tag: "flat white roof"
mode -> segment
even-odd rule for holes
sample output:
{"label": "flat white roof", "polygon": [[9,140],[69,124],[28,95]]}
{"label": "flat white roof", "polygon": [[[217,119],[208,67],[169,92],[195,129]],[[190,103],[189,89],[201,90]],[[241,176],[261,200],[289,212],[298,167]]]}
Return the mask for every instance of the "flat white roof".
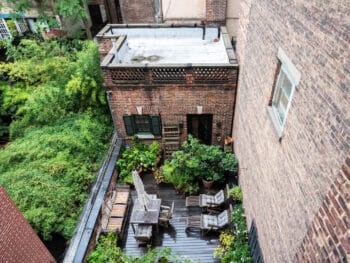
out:
{"label": "flat white roof", "polygon": [[123,64],[131,65],[146,64],[225,64],[230,62],[227,52],[227,38],[224,42],[222,31],[217,27],[163,27],[159,28],[145,27],[131,27],[123,28],[113,27],[105,33],[105,36],[118,36],[125,35],[126,39],[118,49],[117,54],[110,65]]}

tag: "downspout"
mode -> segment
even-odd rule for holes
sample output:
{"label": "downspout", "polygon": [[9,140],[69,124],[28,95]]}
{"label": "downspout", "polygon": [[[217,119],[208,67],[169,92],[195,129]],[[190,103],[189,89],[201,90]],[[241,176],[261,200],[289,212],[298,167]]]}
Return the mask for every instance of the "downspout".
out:
{"label": "downspout", "polygon": [[110,96],[112,92],[113,91],[106,91],[106,95],[107,101],[109,107],[110,113],[112,117],[114,130],[113,132],[116,133],[117,136],[119,137],[118,135],[117,126],[113,110],[112,109],[110,101]]}
{"label": "downspout", "polygon": [[155,23],[159,24],[162,23],[163,18],[162,15],[162,0],[154,0],[155,17]]}

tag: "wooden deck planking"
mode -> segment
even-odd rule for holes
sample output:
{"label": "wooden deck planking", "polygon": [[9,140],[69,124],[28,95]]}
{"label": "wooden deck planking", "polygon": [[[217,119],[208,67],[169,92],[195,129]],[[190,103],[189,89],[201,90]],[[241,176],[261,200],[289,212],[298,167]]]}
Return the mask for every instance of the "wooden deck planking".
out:
{"label": "wooden deck planking", "polygon": [[[185,205],[185,196],[178,194],[171,185],[163,185],[158,186],[154,181],[152,175],[144,175],[142,178],[144,183],[146,192],[149,194],[157,194],[158,197],[162,199],[162,203],[169,206],[174,200],[175,206],[173,217],[170,221],[170,225],[168,228],[164,227],[159,227],[159,232],[153,231],[153,234],[151,246],[152,248],[161,247],[170,247],[173,253],[178,253],[181,255],[181,259],[190,259],[194,262],[208,263],[213,262],[221,262],[213,257],[213,252],[218,244],[218,233],[211,233],[201,237],[200,232],[196,233],[194,232],[186,233],[185,229],[186,221],[186,217],[190,215],[199,215],[202,210],[194,208],[187,209]],[[138,256],[143,254],[148,251],[146,246],[140,246],[134,238],[131,225],[129,223],[124,242],[124,248],[127,254]],[[134,201],[136,197],[136,191],[133,190],[131,194]]]}

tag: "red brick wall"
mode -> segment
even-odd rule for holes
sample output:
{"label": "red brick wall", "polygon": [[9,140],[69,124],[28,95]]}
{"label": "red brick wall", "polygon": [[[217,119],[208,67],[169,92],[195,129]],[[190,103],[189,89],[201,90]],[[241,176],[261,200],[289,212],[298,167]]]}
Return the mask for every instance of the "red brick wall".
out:
{"label": "red brick wall", "polygon": [[209,25],[210,24],[219,24],[223,25],[225,24],[226,14],[227,1],[225,0],[206,0],[206,19]]}
{"label": "red brick wall", "polygon": [[[186,140],[187,134],[186,114],[197,114],[197,106],[203,106],[203,114],[213,114],[212,144],[222,145],[223,141],[217,142],[217,136],[223,138],[231,133],[233,113],[235,86],[233,83],[227,84],[202,85],[168,84],[145,87],[141,85],[139,86],[111,86],[111,83],[106,82],[107,86],[112,92],[110,99],[111,104],[119,132],[122,137],[127,138],[123,121],[123,115],[128,114],[137,114],[136,106],[143,106],[143,114],[150,114],[161,115],[162,122],[177,122],[182,121],[184,124],[181,140]],[[220,129],[215,124],[220,121],[222,125]]]}
{"label": "red brick wall", "polygon": [[123,22],[123,23],[127,24],[134,23],[154,23],[155,21],[154,1],[152,0],[120,0],[120,7],[122,12]]}
{"label": "red brick wall", "polygon": [[100,56],[102,62],[103,60],[103,59],[108,53],[111,49],[113,45],[111,39],[105,38],[97,38],[97,42],[99,46]]}
{"label": "red brick wall", "polygon": [[[223,83],[217,84],[196,84],[194,79],[198,71],[186,70],[184,83],[164,84],[155,84],[152,79],[152,71],[146,71],[139,84],[121,83],[114,84],[112,80],[113,70],[108,69],[103,69],[105,84],[108,90],[112,91],[110,98],[110,102],[119,133],[122,137],[127,138],[123,121],[123,115],[133,114],[137,114],[136,106],[143,106],[143,114],[161,115],[162,122],[178,122],[182,121],[184,125],[182,132],[182,140],[186,140],[187,136],[187,123],[186,114],[197,114],[197,106],[202,106],[202,114],[213,114],[212,140],[212,144],[222,145],[225,136],[231,134],[238,69],[234,67],[227,71],[223,71],[215,76],[221,76],[227,80]],[[120,76],[134,74],[135,70],[127,70]],[[217,127],[217,122],[221,122],[221,127]],[[230,76],[225,78],[225,73]],[[216,140],[219,136],[222,140]],[[144,71],[141,69],[140,73]]]}
{"label": "red brick wall", "polygon": [[350,258],[350,157],[348,157],[338,175],[332,184],[322,204],[308,229],[307,234],[302,243],[295,256],[294,262],[347,262],[345,260]]}
{"label": "red brick wall", "polygon": [[36,234],[30,225],[23,216],[1,185],[0,187],[0,262],[16,262],[20,263],[24,262],[29,263],[43,263],[56,262],[55,260]]}
{"label": "red brick wall", "polygon": [[[339,170],[350,151],[350,66],[349,62],[350,46],[350,28],[346,18],[350,12],[350,7],[347,1],[327,1],[309,0],[293,1],[261,0],[255,1],[243,0],[244,16],[240,17],[241,25],[238,38],[237,49],[240,66],[240,71],[234,127],[235,150],[240,163],[240,181],[244,196],[244,203],[248,224],[255,218],[261,249],[266,262],[293,262],[294,258],[321,208],[332,184],[337,180]],[[278,139],[267,108],[271,97],[278,60],[278,48],[282,48],[301,74],[300,82],[293,96],[281,142]],[[313,241],[328,247],[327,240],[321,240],[321,234],[310,236]],[[335,224],[344,217],[336,216]]]}

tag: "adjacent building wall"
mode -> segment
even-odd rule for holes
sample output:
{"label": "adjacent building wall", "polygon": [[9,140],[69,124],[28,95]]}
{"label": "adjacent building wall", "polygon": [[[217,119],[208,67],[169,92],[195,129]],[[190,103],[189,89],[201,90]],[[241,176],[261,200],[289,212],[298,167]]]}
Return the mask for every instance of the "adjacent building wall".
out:
{"label": "adjacent building wall", "polygon": [[162,12],[161,16],[164,23],[168,23],[181,24],[190,22],[197,23],[203,22],[210,25],[225,25],[227,0],[195,0],[191,1],[179,0],[144,0],[140,1],[134,0],[119,0],[122,12],[123,23],[156,23],[155,14],[155,5],[160,5]]}
{"label": "adjacent building wall", "polygon": [[206,0],[195,0],[191,1],[185,0],[162,0],[163,21],[166,22],[178,20],[195,20],[199,21],[201,20],[205,20],[206,12]]}
{"label": "adjacent building wall", "polygon": [[2,186],[0,186],[0,262],[24,262],[47,263],[52,263],[56,261],[39,238],[6,192]]}
{"label": "adjacent building wall", "polygon": [[154,0],[119,0],[122,15],[123,21],[124,24],[137,23],[154,23],[155,19]]}
{"label": "adjacent building wall", "polygon": [[[240,181],[244,195],[244,203],[248,227],[255,218],[260,244],[265,262],[308,262],[305,258],[314,253],[314,259],[309,262],[325,262],[328,256],[331,262],[338,262],[337,258],[350,257],[350,247],[349,219],[350,203],[348,173],[343,171],[340,178],[339,174],[350,149],[350,66],[349,62],[350,46],[350,29],[348,20],[350,9],[348,1],[309,1],[243,0],[237,47],[240,70],[234,128],[235,150],[240,162]],[[278,140],[267,108],[271,98],[278,64],[277,53],[279,48],[283,49],[289,58],[301,73],[301,80],[294,93],[282,139]]]}
{"label": "adjacent building wall", "polygon": [[226,27],[230,36],[236,38],[238,28],[239,24],[239,18],[241,10],[242,10],[240,5],[242,1],[238,0],[227,0],[226,17]]}

